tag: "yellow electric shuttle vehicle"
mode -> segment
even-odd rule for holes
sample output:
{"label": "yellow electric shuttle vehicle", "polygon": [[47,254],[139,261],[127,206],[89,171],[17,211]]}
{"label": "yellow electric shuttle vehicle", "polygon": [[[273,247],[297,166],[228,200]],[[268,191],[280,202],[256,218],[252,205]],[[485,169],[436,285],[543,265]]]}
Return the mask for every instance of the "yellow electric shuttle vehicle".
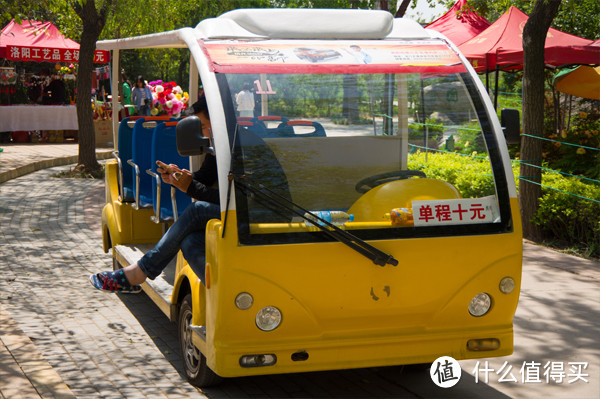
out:
{"label": "yellow electric shuttle vehicle", "polygon": [[[383,11],[295,9],[248,9],[232,11],[189,28],[143,36],[98,42],[97,48],[113,51],[113,71],[118,71],[119,50],[150,48],[188,48],[191,56],[190,91],[194,99],[200,77],[211,117],[211,139],[202,136],[197,117],[173,121],[143,119],[114,122],[117,159],[106,164],[107,202],[103,212],[104,249],[112,248],[116,267],[134,262],[157,241],[172,219],[155,201],[170,188],[146,173],[144,163],[126,155],[139,143],[140,129],[146,129],[147,139],[166,138],[183,156],[180,166],[195,170],[205,153],[213,151],[217,159],[221,218],[207,223],[205,281],[200,280],[181,254],[156,280],[144,282],[144,290],[178,326],[186,372],[191,382],[204,387],[223,377],[424,363],[445,355],[458,359],[504,356],[513,352],[513,317],[518,303],[522,260],[522,235],[515,183],[506,146],[506,138],[487,93],[466,59],[441,35]],[[239,94],[246,83],[252,88],[250,107],[238,110]],[[144,174],[155,187],[149,205],[143,201]],[[518,114],[508,112],[506,118],[518,136]],[[175,218],[187,204],[174,201],[179,209],[170,211]]]}

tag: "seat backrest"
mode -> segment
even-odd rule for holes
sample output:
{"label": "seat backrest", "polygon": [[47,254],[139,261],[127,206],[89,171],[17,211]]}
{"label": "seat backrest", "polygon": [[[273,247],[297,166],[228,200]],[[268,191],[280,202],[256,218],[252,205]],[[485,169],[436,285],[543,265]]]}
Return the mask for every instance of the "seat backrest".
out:
{"label": "seat backrest", "polygon": [[280,124],[278,128],[279,131],[285,132],[286,136],[284,137],[326,137],[325,131],[323,127],[320,123],[312,121],[298,120],[293,121],[285,121]]}
{"label": "seat backrest", "polygon": [[[139,205],[145,206],[151,201],[152,189],[152,178],[145,171],[151,168],[152,161],[151,156],[152,136],[157,122],[149,122],[144,118],[140,118],[135,123],[133,131],[132,148],[132,160],[139,168],[140,177],[139,196],[141,204]],[[134,183],[134,197],[136,194],[136,189]]]}
{"label": "seat backrest", "polygon": [[[176,164],[182,169],[189,169],[189,158],[178,154],[176,140],[176,126],[177,122],[168,122],[157,125],[153,134],[152,142],[151,157],[153,161],[151,168],[153,172],[157,173],[157,166],[155,161],[159,160],[167,164]],[[170,192],[170,185],[161,181],[161,196],[160,200],[161,214],[162,219],[173,218],[173,211]],[[180,190],[176,190],[176,195],[177,211],[179,216],[191,203],[191,198]],[[157,214],[157,190],[155,185],[152,185],[153,208]]]}
{"label": "seat backrest", "polygon": [[259,137],[265,138],[292,137],[294,134],[293,128],[282,125],[289,121],[287,118],[273,115],[267,116],[260,116],[256,118],[257,124],[263,127],[264,133]]}
{"label": "seat backrest", "polygon": [[[283,124],[289,121],[286,117],[272,115],[267,116],[249,117],[238,117],[237,119],[238,123],[242,122],[243,125],[247,127],[246,128],[262,138],[292,137],[294,136],[294,132],[293,128]],[[250,125],[246,122],[252,123]]]}
{"label": "seat backrest", "polygon": [[[152,145],[152,138],[156,127],[162,122],[169,121],[169,117],[145,117],[136,120],[133,130],[132,141],[132,160],[139,167],[140,175],[140,180],[139,195],[141,206],[146,206],[152,203],[152,177],[146,173],[146,170],[151,169],[154,162],[151,155]],[[134,197],[135,195],[135,184],[134,182]]]}
{"label": "seat backrest", "polygon": [[132,142],[133,128],[128,124],[131,120],[128,116],[120,122],[118,134],[118,155],[121,164],[123,181],[121,183],[123,187],[123,196],[122,200],[127,201],[133,200],[133,188],[134,182],[133,173],[134,175],[133,168],[126,162],[130,159],[132,159]]}

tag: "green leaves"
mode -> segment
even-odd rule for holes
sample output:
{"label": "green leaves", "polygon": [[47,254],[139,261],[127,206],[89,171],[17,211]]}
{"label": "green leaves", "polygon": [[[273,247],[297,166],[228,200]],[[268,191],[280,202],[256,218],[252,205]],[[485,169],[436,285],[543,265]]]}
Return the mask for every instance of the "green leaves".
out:
{"label": "green leaves", "polygon": [[563,176],[557,173],[544,173],[542,183],[547,188],[543,188],[543,194],[539,201],[539,208],[535,215],[533,222],[542,228],[548,238],[559,241],[563,244],[582,248],[588,256],[600,257],[600,186],[596,184],[588,184],[576,178]]}

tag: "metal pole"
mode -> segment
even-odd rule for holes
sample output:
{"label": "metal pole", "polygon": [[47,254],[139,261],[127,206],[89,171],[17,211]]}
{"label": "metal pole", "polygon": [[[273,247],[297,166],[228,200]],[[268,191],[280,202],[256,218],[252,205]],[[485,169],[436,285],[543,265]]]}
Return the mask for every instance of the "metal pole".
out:
{"label": "metal pole", "polygon": [[494,109],[497,110],[498,101],[498,97],[499,73],[499,68],[498,64],[496,64],[495,79],[495,86],[494,105]]}
{"label": "metal pole", "polygon": [[112,77],[111,82],[112,106],[112,122],[113,144],[114,149],[118,152],[118,140],[119,118],[119,112],[118,89],[120,69],[119,60],[119,49],[114,49],[112,56]]}

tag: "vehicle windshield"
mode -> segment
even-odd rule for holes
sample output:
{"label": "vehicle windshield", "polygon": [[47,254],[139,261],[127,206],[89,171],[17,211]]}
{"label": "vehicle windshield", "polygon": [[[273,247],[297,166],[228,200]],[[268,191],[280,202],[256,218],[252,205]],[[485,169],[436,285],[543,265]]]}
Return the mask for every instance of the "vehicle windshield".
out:
{"label": "vehicle windshield", "polygon": [[[464,68],[408,68],[396,72],[371,68],[365,74],[360,64],[337,68],[331,66],[327,69],[313,71],[306,66],[299,68],[289,67],[286,72],[270,68],[218,73],[227,115],[230,140],[234,148],[234,174],[266,188],[296,205],[295,209],[302,214],[307,210],[338,223],[343,228],[364,239],[486,233],[505,231],[511,223],[504,173],[487,114],[470,77]],[[240,241],[250,243],[303,242],[329,238],[299,215],[237,185],[235,193]],[[303,47],[294,49],[294,55],[306,64],[325,64],[341,57],[341,49],[318,49]],[[364,63],[373,62],[377,55],[357,51],[352,56]]]}

